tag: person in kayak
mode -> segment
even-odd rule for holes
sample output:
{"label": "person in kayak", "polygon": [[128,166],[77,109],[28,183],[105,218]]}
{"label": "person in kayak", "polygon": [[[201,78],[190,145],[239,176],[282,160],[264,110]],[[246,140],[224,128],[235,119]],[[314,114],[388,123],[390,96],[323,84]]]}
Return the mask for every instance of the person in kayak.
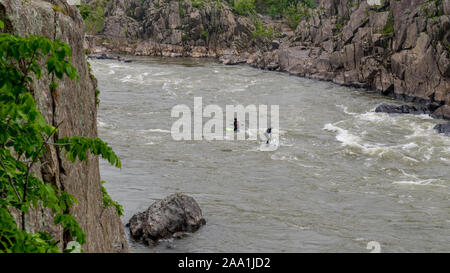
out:
{"label": "person in kayak", "polygon": [[269,144],[271,140],[272,134],[272,129],[270,126],[265,132],[264,134],[266,138],[267,139],[266,144]]}
{"label": "person in kayak", "polygon": [[234,131],[237,132],[238,130],[238,123],[237,118],[234,118]]}

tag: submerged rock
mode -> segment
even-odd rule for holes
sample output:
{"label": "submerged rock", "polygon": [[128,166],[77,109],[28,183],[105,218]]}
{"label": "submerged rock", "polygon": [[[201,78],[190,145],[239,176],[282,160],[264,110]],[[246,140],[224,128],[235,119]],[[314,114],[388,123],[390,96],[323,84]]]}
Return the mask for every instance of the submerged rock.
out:
{"label": "submerged rock", "polygon": [[438,131],[438,133],[440,133],[445,134],[450,136],[450,123],[446,123],[448,124],[439,124],[434,127],[434,129]]}
{"label": "submerged rock", "polygon": [[429,108],[420,106],[400,105],[396,105],[382,104],[375,109],[375,112],[387,113],[392,114],[414,114],[418,115],[423,114],[430,114]]}
{"label": "submerged rock", "polygon": [[127,63],[133,62],[129,59],[125,59],[119,56],[113,56],[108,54],[104,52],[101,53],[97,54],[90,54],[88,57],[88,58],[104,60],[114,60],[121,61]]}
{"label": "submerged rock", "polygon": [[135,239],[140,240],[147,244],[155,244],[159,239],[170,238],[180,238],[184,232],[195,232],[206,222],[202,215],[202,211],[196,201],[191,197],[180,193],[173,194],[159,201],[154,202],[146,211],[135,214],[130,220],[127,226],[129,227],[131,236]]}

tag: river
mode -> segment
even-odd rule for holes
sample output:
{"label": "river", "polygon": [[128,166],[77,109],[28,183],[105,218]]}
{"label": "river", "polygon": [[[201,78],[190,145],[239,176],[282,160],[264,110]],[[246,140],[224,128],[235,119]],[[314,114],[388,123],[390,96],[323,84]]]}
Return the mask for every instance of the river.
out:
{"label": "river", "polygon": [[[135,213],[145,210],[151,203],[175,192],[183,192],[195,198],[201,207],[207,223],[197,232],[179,240],[166,240],[153,248],[130,239],[131,252],[370,252],[366,248],[369,241],[378,241],[382,252],[450,252],[450,138],[436,133],[433,128],[439,121],[423,115],[390,115],[374,112],[374,108],[382,102],[401,103],[374,93],[324,82],[292,76],[283,73],[258,70],[245,65],[226,66],[209,59],[157,58],[134,58],[132,64],[108,60],[90,60],[101,91],[98,115],[99,136],[111,145],[122,160],[122,169],[116,169],[101,161],[101,178],[107,181],[106,188],[113,199],[121,203],[125,209],[124,224]],[[260,151],[258,141],[174,141],[169,131],[176,118],[171,118],[171,110],[174,105],[185,104],[193,109],[194,97],[203,97],[203,105],[216,104],[225,109],[225,105],[280,105],[280,147],[274,151]]]}

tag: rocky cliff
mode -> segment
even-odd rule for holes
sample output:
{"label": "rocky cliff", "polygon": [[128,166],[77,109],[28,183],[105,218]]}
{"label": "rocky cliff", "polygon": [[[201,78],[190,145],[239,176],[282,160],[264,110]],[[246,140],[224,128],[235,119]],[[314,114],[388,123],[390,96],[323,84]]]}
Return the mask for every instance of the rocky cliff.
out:
{"label": "rocky cliff", "polygon": [[[97,127],[96,123],[97,113],[95,92],[96,88],[95,78],[90,75],[83,45],[84,35],[84,24],[78,11],[75,7],[67,5],[65,1],[55,0],[35,0],[31,1],[13,0],[0,0],[0,19],[5,22],[5,31],[22,36],[33,34],[44,36],[52,40],[58,39],[69,44],[72,48],[73,65],[78,69],[79,81],[72,81],[66,78],[60,81],[58,91],[52,94],[49,89],[50,78],[44,76],[34,84],[32,88],[38,107],[48,123],[54,126],[61,124],[55,138],[70,136],[76,136],[97,137]],[[33,172],[47,183],[51,183],[73,195],[78,199],[78,203],[70,209],[70,213],[75,216],[86,235],[86,243],[82,248],[87,252],[128,252],[128,246],[122,222],[113,207],[104,208],[100,180],[98,157],[89,156],[89,163],[69,162],[65,157],[52,147],[47,147],[47,151],[42,160],[45,164],[37,164]],[[72,238],[59,227],[53,224],[52,212],[46,210],[33,210],[27,216],[27,231],[45,231],[55,236],[61,248]]]}
{"label": "rocky cliff", "polygon": [[253,26],[248,18],[234,15],[231,9],[224,3],[220,1],[206,1],[199,5],[195,5],[189,0],[157,0],[153,1],[145,0],[135,0],[129,1],[120,0],[108,2],[105,8],[105,20],[103,30],[97,35],[88,39],[90,49],[109,50],[129,53],[137,55],[158,55],[174,57],[184,56],[199,57],[215,57],[220,56],[232,49],[248,47],[247,43],[251,41],[250,37]]}
{"label": "rocky cliff", "polygon": [[201,57],[207,56],[218,57],[226,64],[246,63],[252,66],[272,70],[286,71],[295,75],[331,81],[340,84],[379,90],[382,94],[425,104],[436,117],[450,119],[450,0],[384,0],[380,1],[366,0],[320,0],[316,9],[310,9],[293,32],[281,24],[261,15],[257,15],[265,25],[272,24],[282,32],[274,41],[263,43],[254,38],[255,26],[253,19],[235,15],[224,1],[202,1],[202,5],[194,5],[197,1],[186,0],[122,1],[109,1],[105,14],[105,23],[100,35],[88,39],[88,46],[93,52],[106,50],[139,55],[186,56]]}
{"label": "rocky cliff", "polygon": [[384,94],[407,100],[426,104],[437,117],[450,119],[450,0],[437,1],[413,0],[381,1],[382,5],[377,6],[367,4],[371,1],[358,1],[340,0],[328,1],[322,0],[318,9],[311,11],[310,19],[300,22],[293,37],[282,44],[281,48],[273,51],[259,52],[251,56],[246,62],[257,67],[281,70],[297,75],[332,81],[339,84],[356,86],[379,90]]}

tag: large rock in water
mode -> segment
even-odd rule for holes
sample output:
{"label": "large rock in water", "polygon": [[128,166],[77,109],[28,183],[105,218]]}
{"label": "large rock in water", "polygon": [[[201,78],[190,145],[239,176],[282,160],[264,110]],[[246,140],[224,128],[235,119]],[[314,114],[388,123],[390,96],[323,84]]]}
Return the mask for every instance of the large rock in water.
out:
{"label": "large rock in water", "polygon": [[128,224],[131,236],[137,240],[141,240],[147,244],[154,244],[160,239],[174,237],[181,232],[195,232],[206,222],[202,215],[202,211],[197,203],[193,198],[181,193],[177,193],[169,196],[159,201],[154,202],[146,211],[135,214],[130,220]]}
{"label": "large rock in water", "polygon": [[439,133],[445,134],[450,136],[450,123],[446,123],[448,124],[439,124],[434,127],[438,132]]}
{"label": "large rock in water", "polygon": [[392,114],[430,114],[430,112],[428,108],[419,106],[401,105],[397,105],[381,104],[375,110],[375,112],[387,113]]}

